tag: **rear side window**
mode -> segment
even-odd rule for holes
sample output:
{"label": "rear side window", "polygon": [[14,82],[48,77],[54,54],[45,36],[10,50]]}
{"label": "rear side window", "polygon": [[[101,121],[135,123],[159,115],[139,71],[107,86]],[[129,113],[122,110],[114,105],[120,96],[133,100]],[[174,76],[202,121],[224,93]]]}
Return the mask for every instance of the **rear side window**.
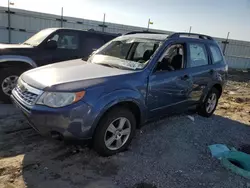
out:
{"label": "rear side window", "polygon": [[93,33],[84,33],[83,37],[82,38],[83,51],[83,55],[84,57],[88,57],[93,51],[99,49],[103,44],[104,46],[105,42],[101,36],[97,34]]}
{"label": "rear side window", "polygon": [[213,62],[214,64],[219,63],[223,60],[223,58],[220,50],[218,46],[211,45],[209,46],[212,56]]}
{"label": "rear side window", "polygon": [[105,42],[106,43],[110,41],[115,38],[117,37],[110,35],[102,35],[102,37]]}
{"label": "rear side window", "polygon": [[189,47],[190,58],[189,67],[196,67],[201,66],[208,65],[208,58],[205,46],[202,44],[196,43],[192,43],[188,45]]}

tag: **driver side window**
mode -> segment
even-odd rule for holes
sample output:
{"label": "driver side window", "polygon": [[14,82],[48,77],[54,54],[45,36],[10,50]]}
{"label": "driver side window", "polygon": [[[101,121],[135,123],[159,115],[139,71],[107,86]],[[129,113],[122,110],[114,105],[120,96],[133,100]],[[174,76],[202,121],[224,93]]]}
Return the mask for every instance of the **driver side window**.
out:
{"label": "driver side window", "polygon": [[68,32],[61,32],[59,33],[58,33],[53,36],[48,40],[51,40],[56,41],[57,45],[57,48],[60,49],[72,49],[74,50],[79,48],[79,37],[78,33]]}
{"label": "driver side window", "polygon": [[174,44],[170,46],[165,50],[165,51],[161,57],[159,58],[158,63],[156,70],[157,71],[174,71],[179,70],[184,68],[184,48],[182,44]]}

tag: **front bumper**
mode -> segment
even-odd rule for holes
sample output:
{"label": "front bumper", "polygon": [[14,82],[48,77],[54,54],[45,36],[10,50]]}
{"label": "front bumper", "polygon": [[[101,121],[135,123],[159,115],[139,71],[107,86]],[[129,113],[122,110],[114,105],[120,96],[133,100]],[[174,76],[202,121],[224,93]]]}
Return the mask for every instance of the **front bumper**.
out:
{"label": "front bumper", "polygon": [[27,107],[22,103],[13,95],[11,95],[11,99],[14,105],[21,110],[31,126],[40,134],[44,136],[51,136],[51,133],[59,133],[66,139],[90,139],[92,136],[92,126],[90,122],[94,122],[91,118],[91,107],[83,101],[80,101],[74,104],[65,107],[59,108],[52,108],[40,105],[35,105]]}

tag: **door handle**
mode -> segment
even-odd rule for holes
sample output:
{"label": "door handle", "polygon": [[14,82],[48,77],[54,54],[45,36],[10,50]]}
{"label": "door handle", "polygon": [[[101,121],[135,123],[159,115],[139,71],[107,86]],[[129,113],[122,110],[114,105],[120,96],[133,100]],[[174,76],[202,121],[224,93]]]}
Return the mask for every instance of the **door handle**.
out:
{"label": "door handle", "polygon": [[186,80],[190,79],[190,76],[189,75],[185,75],[181,77],[181,80]]}

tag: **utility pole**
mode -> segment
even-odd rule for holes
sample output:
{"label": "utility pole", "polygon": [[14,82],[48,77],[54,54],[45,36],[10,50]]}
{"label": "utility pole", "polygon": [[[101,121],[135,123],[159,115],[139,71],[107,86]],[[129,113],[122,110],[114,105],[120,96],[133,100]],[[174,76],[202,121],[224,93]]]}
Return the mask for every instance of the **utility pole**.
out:
{"label": "utility pole", "polygon": [[147,31],[149,31],[149,27],[150,23],[149,25],[150,21],[150,18],[148,21]]}
{"label": "utility pole", "polygon": [[102,28],[102,32],[105,32],[105,28],[109,26],[105,25],[106,14],[104,12],[103,20],[102,24],[98,24],[100,25],[98,26]]}
{"label": "utility pole", "polygon": [[149,31],[149,28],[150,24],[154,24],[153,23],[149,18],[148,22],[147,31]]}
{"label": "utility pole", "polygon": [[103,23],[102,32],[104,32],[105,28],[105,20],[106,14],[104,12]]}
{"label": "utility pole", "polygon": [[61,27],[63,27],[63,6],[61,9]]}
{"label": "utility pole", "polygon": [[150,19],[148,21],[147,31],[149,31]]}
{"label": "utility pole", "polygon": [[229,44],[228,40],[229,38],[230,32],[228,32],[227,35],[227,37],[225,41],[222,41],[223,45],[224,43],[223,51],[223,55],[225,55],[227,44]]}
{"label": "utility pole", "polygon": [[191,25],[189,29],[189,35],[191,33],[192,27]]}
{"label": "utility pole", "polygon": [[10,17],[10,0],[8,0],[8,42],[11,43],[11,28],[10,27],[11,23],[9,22],[11,22]]}

